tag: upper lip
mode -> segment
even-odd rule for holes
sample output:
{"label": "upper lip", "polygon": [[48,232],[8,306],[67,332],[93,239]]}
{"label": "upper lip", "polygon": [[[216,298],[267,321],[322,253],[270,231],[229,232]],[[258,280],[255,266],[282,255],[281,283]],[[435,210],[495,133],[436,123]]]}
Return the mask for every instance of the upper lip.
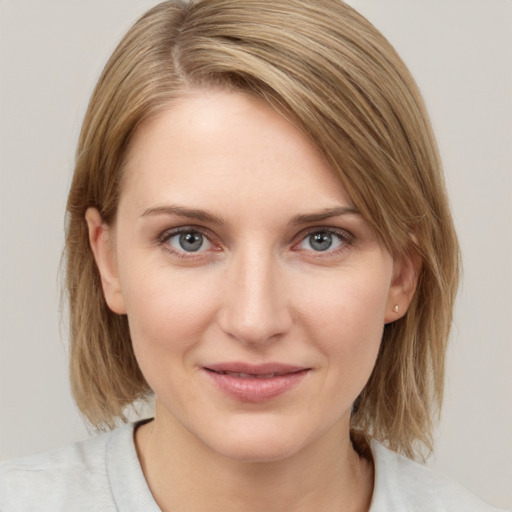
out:
{"label": "upper lip", "polygon": [[307,370],[307,367],[285,364],[272,362],[261,364],[253,364],[242,362],[223,362],[221,363],[209,364],[204,366],[205,369],[219,373],[238,373],[252,375],[264,375],[273,374],[282,375]]}

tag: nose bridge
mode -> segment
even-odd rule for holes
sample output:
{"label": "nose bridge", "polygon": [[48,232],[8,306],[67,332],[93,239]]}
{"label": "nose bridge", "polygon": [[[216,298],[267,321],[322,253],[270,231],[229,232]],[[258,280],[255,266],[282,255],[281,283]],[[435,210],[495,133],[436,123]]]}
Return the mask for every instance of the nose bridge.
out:
{"label": "nose bridge", "polygon": [[223,310],[221,314],[221,326],[225,332],[248,344],[265,343],[285,333],[291,325],[291,319],[284,284],[285,279],[280,264],[270,249],[252,244],[234,253],[228,273],[228,283]]}

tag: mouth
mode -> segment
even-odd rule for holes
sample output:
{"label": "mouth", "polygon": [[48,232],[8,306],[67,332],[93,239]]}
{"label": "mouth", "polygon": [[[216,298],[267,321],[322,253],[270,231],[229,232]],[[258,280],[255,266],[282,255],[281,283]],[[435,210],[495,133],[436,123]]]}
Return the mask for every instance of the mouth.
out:
{"label": "mouth", "polygon": [[236,362],[232,363],[222,363],[209,365],[202,368],[218,389],[231,398],[240,401],[258,403],[270,400],[291,390],[299,385],[309,372],[311,368],[288,365],[277,363],[271,363],[260,365],[254,365],[245,363]]}
{"label": "mouth", "polygon": [[240,372],[220,371],[211,370],[207,368],[207,370],[223,375],[228,375],[237,378],[247,379],[251,378],[264,379],[268,379],[285,375],[286,375],[290,372],[273,372],[264,374],[244,373]]}

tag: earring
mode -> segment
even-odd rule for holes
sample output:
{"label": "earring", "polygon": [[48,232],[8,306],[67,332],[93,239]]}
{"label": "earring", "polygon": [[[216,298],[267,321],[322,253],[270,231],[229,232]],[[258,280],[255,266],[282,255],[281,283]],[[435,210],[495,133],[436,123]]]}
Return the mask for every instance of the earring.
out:
{"label": "earring", "polygon": [[399,312],[399,308],[400,309],[398,304],[396,304],[393,309],[394,312],[397,313]]}

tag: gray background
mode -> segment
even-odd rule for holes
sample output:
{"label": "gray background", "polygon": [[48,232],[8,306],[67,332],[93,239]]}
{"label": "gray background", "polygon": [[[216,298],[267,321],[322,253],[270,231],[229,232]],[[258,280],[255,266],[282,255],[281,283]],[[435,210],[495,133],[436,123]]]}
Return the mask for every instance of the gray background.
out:
{"label": "gray background", "polygon": [[[501,507],[512,508],[512,95],[512,2],[508,0],[351,0],[394,44],[414,74],[424,94],[440,144],[465,263],[465,275],[458,301],[449,359],[446,400],[431,466],[457,479],[485,499]],[[59,299],[58,268],[63,236],[63,211],[73,165],[73,154],[81,120],[93,86],[110,52],[134,19],[157,2],[141,0],[0,0],[0,459],[53,448],[88,435],[70,397],[67,381],[65,327],[59,327]]]}

